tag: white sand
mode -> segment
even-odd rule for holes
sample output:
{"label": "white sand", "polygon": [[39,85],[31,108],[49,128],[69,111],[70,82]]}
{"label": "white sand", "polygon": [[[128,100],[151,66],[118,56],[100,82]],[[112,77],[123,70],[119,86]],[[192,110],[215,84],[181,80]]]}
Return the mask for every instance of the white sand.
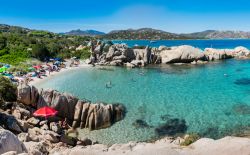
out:
{"label": "white sand", "polygon": [[79,65],[76,67],[68,67],[69,65],[66,64],[67,67],[66,68],[63,68],[58,72],[55,71],[50,73],[50,75],[47,71],[46,74],[46,76],[42,76],[41,78],[33,77],[32,76],[32,81],[29,82],[29,85],[38,85],[38,84],[50,79],[50,78],[64,74],[69,71],[76,70],[82,68],[92,67],[92,65],[86,64],[82,62],[81,61],[80,65]]}

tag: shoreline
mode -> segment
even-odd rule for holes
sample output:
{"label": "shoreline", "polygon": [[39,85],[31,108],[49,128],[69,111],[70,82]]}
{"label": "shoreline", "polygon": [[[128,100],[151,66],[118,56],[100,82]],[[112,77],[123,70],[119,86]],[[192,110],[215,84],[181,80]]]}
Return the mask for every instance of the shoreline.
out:
{"label": "shoreline", "polygon": [[56,72],[57,71],[51,72],[49,75],[47,71],[46,73],[46,76],[42,76],[44,77],[40,79],[36,77],[32,78],[32,81],[29,82],[29,85],[34,85],[34,86],[38,85],[38,84],[48,80],[52,78],[52,77],[59,76],[60,74],[75,70],[83,68],[93,67],[92,66],[87,64],[83,62],[81,62],[78,66],[72,67],[66,66],[66,68],[62,68],[60,71]]}

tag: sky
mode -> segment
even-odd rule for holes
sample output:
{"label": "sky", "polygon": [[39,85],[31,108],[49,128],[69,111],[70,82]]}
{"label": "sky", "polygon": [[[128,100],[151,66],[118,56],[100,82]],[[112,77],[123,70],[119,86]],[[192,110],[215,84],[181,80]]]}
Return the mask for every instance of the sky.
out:
{"label": "sky", "polygon": [[132,28],[134,29],[147,27],[152,28],[159,29],[175,33],[185,33],[196,32],[206,30],[235,30],[250,31],[250,0],[165,0],[83,0],[1,0],[0,15],[0,23],[25,27],[33,29],[44,30],[55,32],[66,32],[75,29],[79,29],[83,30],[92,29],[107,32],[114,30],[127,29]]}

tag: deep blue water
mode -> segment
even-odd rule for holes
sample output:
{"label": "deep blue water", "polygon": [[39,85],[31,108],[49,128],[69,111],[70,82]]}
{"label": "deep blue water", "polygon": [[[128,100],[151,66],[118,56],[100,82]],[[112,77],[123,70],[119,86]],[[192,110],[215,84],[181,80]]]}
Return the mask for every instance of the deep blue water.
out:
{"label": "deep blue water", "polygon": [[112,42],[116,43],[125,43],[129,46],[132,47],[135,45],[144,46],[148,45],[152,47],[158,47],[162,45],[169,46],[189,45],[203,49],[213,47],[211,48],[226,49],[224,48],[232,49],[238,46],[243,46],[249,49],[250,49],[250,40],[245,39],[242,39],[238,40],[160,40],[155,42],[157,43],[150,43],[150,41],[146,40],[129,40],[115,41]]}
{"label": "deep blue water", "polygon": [[[95,102],[102,101],[108,103],[121,103],[125,105],[127,109],[127,113],[125,119],[116,123],[110,128],[95,131],[81,130],[81,136],[90,138],[106,144],[119,143],[123,143],[131,141],[145,141],[161,137],[159,136],[174,135],[180,133],[197,133],[204,137],[220,138],[224,136],[242,132],[248,127],[250,127],[250,60],[227,60],[198,66],[188,65],[179,66],[171,65],[166,65],[142,68],[131,69],[116,67],[106,67],[106,70],[94,67],[68,71],[68,73],[60,76],[55,76],[37,86],[41,88],[52,88],[71,93],[81,98],[85,98]],[[141,123],[141,127],[134,124],[138,119],[147,123],[148,125]],[[112,81],[112,88],[108,89],[104,86],[108,81]]]}

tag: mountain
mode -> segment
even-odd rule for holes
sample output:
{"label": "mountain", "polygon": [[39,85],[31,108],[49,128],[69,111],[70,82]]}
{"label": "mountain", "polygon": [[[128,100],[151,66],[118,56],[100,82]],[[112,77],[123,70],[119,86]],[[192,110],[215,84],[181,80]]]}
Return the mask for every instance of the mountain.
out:
{"label": "mountain", "polygon": [[179,34],[181,35],[192,38],[198,38],[203,39],[208,38],[209,34],[211,34],[217,31],[215,30],[207,30],[205,31],[192,33],[184,34]]}
{"label": "mountain", "polygon": [[86,36],[96,36],[103,35],[106,33],[94,30],[88,30],[82,31],[84,30],[76,29],[78,30],[73,30],[62,34],[71,35]]}
{"label": "mountain", "polygon": [[174,39],[189,39],[189,37],[184,36],[173,33],[167,32],[160,30],[158,30],[150,28],[143,28],[139,29],[134,29],[122,30],[118,30],[112,31],[107,34],[101,37],[105,38],[103,39],[118,40],[155,40]]}
{"label": "mountain", "polygon": [[204,39],[246,39],[250,38],[250,32],[238,31],[220,31],[212,30],[209,30],[205,31],[199,32],[187,34],[181,34],[182,36],[191,37],[189,38]]}

